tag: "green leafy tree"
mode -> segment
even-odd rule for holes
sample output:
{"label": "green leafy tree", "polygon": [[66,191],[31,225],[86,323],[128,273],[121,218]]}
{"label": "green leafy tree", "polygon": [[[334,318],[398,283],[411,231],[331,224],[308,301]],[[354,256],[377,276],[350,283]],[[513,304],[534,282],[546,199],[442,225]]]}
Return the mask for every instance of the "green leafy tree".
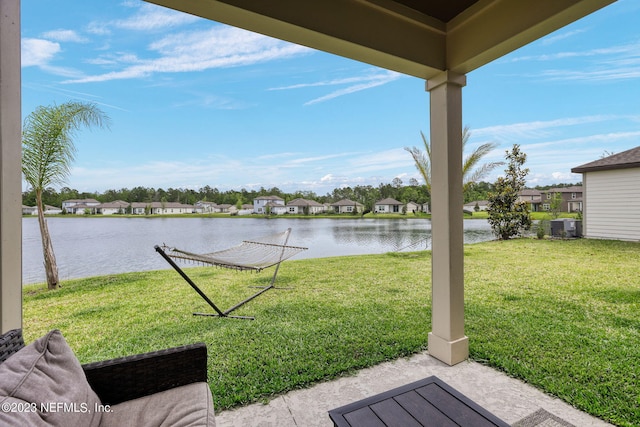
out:
{"label": "green leafy tree", "polygon": [[495,191],[488,194],[488,220],[495,235],[501,240],[507,240],[512,237],[520,235],[525,231],[530,229],[532,222],[528,210],[526,202],[518,201],[518,193],[525,187],[525,178],[530,170],[521,168],[526,161],[526,154],[520,151],[519,145],[515,144],[511,151],[506,152],[508,164],[504,177],[499,177],[495,183]]}
{"label": "green leafy tree", "polygon": [[562,196],[560,192],[553,192],[550,199],[549,204],[549,213],[553,219],[558,219],[562,210]]}
{"label": "green leafy tree", "polygon": [[[466,192],[472,187],[472,185],[482,179],[498,166],[503,165],[503,162],[491,162],[480,165],[480,160],[497,147],[497,144],[489,142],[481,145],[463,159],[463,191]],[[424,152],[416,147],[405,147],[404,149],[410,153],[415,163],[416,168],[424,180],[428,193],[431,194],[431,160],[432,152],[430,142],[421,131],[421,135],[424,146]],[[470,129],[466,125],[462,133],[462,137],[463,153],[471,134]]]}
{"label": "green leafy tree", "polygon": [[94,125],[101,127],[109,125],[109,118],[95,104],[76,102],[68,102],[60,105],[40,106],[25,119],[22,135],[22,172],[25,180],[36,193],[36,204],[42,241],[47,283],[49,289],[55,289],[59,287],[58,269],[47,224],[44,215],[43,192],[49,185],[64,184],[70,173],[71,165],[75,158],[76,148],[72,140],[81,128]]}

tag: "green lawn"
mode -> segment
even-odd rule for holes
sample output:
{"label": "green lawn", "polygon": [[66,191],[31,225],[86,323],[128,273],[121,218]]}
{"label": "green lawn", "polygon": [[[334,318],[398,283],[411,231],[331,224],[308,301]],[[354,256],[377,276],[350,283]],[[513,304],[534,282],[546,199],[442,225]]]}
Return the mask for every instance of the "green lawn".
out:
{"label": "green lawn", "polygon": [[[241,315],[255,315],[256,321],[191,316],[192,311],[209,311],[207,304],[172,270],[118,275],[65,282],[62,290],[49,292],[35,286],[26,287],[24,302],[24,329],[27,342],[54,328],[60,329],[83,363],[190,343],[204,340],[209,349],[209,381],[218,410],[269,398],[280,393],[350,373],[354,370],[424,350],[430,328],[430,252],[407,253],[290,261],[282,265],[277,285],[294,289],[271,290],[237,311]],[[636,426],[640,424],[640,243],[590,240],[518,240],[465,245],[466,332],[469,337],[471,357],[521,379],[581,409],[617,425]],[[189,269],[196,282],[224,309],[256,291],[245,286],[263,284],[269,281],[270,272],[255,274],[208,268]]]}

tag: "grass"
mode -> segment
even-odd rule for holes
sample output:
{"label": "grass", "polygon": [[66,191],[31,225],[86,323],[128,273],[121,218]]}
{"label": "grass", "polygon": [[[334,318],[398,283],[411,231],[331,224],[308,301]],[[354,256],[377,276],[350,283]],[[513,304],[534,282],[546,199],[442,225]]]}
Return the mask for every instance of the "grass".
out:
{"label": "grass", "polygon": [[[190,316],[193,311],[211,311],[203,300],[171,270],[102,277],[65,282],[64,288],[50,293],[34,286],[24,288],[24,331],[28,342],[54,328],[59,328],[83,363],[200,341],[205,341],[209,350],[209,379],[216,407],[221,410],[270,398],[280,393],[351,373],[355,370],[424,350],[430,328],[430,252],[390,254],[289,261],[281,267],[277,285],[294,289],[272,290],[238,310],[238,314],[257,316],[253,321]],[[518,240],[465,245],[466,334],[470,337],[470,357],[521,379],[593,415],[620,426],[640,426],[640,247],[638,243],[586,240]],[[224,309],[256,291],[244,285],[265,284],[270,273],[254,274],[207,268],[190,269],[193,278]]]}

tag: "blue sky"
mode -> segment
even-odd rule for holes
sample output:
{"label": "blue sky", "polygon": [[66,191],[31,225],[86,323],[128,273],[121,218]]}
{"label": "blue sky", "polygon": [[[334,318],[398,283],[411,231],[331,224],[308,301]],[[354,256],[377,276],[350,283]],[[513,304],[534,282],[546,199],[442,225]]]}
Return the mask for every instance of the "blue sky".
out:
{"label": "blue sky", "polygon": [[[422,146],[420,132],[429,133],[428,97],[422,80],[137,1],[22,0],[22,107],[24,118],[39,105],[59,104],[69,100],[94,102],[111,117],[111,129],[79,132],[75,141],[79,151],[67,185],[81,191],[102,191],[126,187],[197,188],[207,185],[223,190],[279,187],[283,191],[308,190],[323,195],[337,187],[389,183],[397,176],[406,183],[413,177],[420,180],[406,146]],[[598,159],[605,153],[617,153],[640,145],[640,1],[620,1],[467,75],[467,85],[463,91],[463,122],[471,128],[470,149],[488,141],[500,145],[485,160],[500,161],[515,142],[528,156],[528,186],[581,181],[570,168]],[[493,182],[502,171],[498,170],[484,180]]]}

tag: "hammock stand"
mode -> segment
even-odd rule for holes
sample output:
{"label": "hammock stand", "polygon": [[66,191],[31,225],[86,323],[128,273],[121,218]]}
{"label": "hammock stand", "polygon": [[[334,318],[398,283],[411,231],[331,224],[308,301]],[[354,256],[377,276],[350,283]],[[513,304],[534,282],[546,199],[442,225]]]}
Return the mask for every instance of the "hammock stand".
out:
{"label": "hammock stand", "polygon": [[[234,247],[224,250],[206,254],[196,254],[165,246],[156,245],[155,249],[207,303],[211,306],[215,313],[192,313],[196,315],[204,316],[225,317],[254,320],[254,317],[246,316],[230,316],[229,314],[248,302],[269,290],[275,288],[275,283],[281,262],[308,248],[287,245],[291,229],[289,228],[284,232],[251,241],[245,241]],[[254,271],[259,272],[264,269],[275,265],[275,271],[268,286],[260,287],[260,291],[224,311],[220,310],[211,300],[176,263],[173,259],[190,261],[203,264],[243,271]],[[240,257],[246,258],[242,261]]]}

